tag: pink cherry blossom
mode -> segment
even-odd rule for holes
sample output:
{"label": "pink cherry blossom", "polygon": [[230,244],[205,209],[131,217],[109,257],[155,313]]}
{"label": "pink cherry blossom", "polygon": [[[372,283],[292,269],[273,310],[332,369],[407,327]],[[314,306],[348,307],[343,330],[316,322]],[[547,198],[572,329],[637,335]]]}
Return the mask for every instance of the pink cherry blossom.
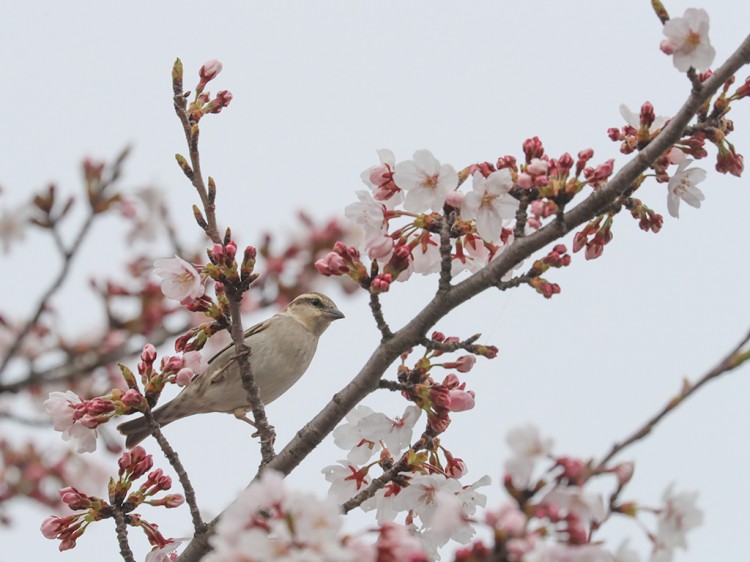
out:
{"label": "pink cherry blossom", "polygon": [[160,547],[156,546],[147,554],[145,562],[171,562],[177,559],[175,551],[181,544],[190,539],[170,539],[166,544]]}
{"label": "pink cherry blossom", "polygon": [[668,197],[667,204],[670,215],[679,219],[679,208],[681,200],[695,208],[700,208],[702,202],[705,198],[704,194],[696,185],[707,178],[707,174],[705,170],[698,168],[686,169],[693,161],[689,159],[685,159],[679,164],[677,169],[668,183]]}
{"label": "pink cherry blossom", "polygon": [[199,351],[189,351],[183,354],[184,366],[197,375],[203,374],[206,370],[208,366],[208,362]]}
{"label": "pink cherry blossom", "polygon": [[707,70],[715,58],[715,50],[711,45],[708,37],[709,23],[709,17],[706,11],[701,9],[688,8],[682,17],[672,18],[664,24],[663,30],[666,38],[662,43],[662,50],[668,54],[672,54],[674,66],[681,72],[686,72],[691,66],[700,72]]}
{"label": "pink cherry blossom", "polygon": [[377,151],[380,160],[380,164],[369,168],[361,173],[361,179],[373,192],[374,198],[384,204],[387,209],[392,209],[404,201],[404,193],[395,183],[393,179],[395,167],[395,155],[390,149],[381,149]]}
{"label": "pink cherry blossom", "polygon": [[568,513],[574,513],[581,521],[587,525],[593,522],[600,522],[604,520],[606,512],[603,500],[601,495],[597,493],[591,492],[580,486],[557,486],[544,497],[543,503],[557,505]]}
{"label": "pink cherry blossom", "polygon": [[61,432],[63,440],[67,441],[72,439],[75,443],[77,453],[92,452],[96,449],[97,433],[95,429],[88,428],[76,420],[83,416],[76,417],[76,405],[82,405],[86,402],[71,390],[64,392],[51,392],[48,399],[43,402],[43,408],[52,420],[54,429]]}
{"label": "pink cherry blossom", "polygon": [[393,177],[395,182],[399,187],[407,192],[404,203],[405,210],[415,213],[422,213],[428,210],[441,211],[448,194],[458,186],[458,174],[452,166],[446,164],[442,165],[428,150],[418,150],[414,153],[413,160],[402,162],[396,165],[395,172]]}
{"label": "pink cherry blossom", "polygon": [[518,201],[509,194],[513,184],[511,173],[507,168],[492,172],[486,179],[480,172],[475,172],[473,176],[473,191],[466,194],[461,209],[461,217],[466,220],[475,219],[478,235],[488,242],[496,242],[500,239],[503,224],[513,220],[519,205]]}
{"label": "pink cherry blossom", "polygon": [[154,261],[154,272],[158,277],[162,278],[161,288],[164,295],[169,298],[179,301],[198,298],[204,294],[204,286],[200,276],[194,266],[176,255],[174,258],[166,259],[158,259]]}

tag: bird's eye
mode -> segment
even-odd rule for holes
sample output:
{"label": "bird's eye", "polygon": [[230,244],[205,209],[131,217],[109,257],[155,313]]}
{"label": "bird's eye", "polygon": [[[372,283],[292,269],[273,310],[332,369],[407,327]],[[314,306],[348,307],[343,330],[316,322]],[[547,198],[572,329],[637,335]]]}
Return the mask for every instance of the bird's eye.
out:
{"label": "bird's eye", "polygon": [[322,301],[318,298],[314,298],[310,300],[310,303],[314,306],[318,308],[322,308],[324,306]]}

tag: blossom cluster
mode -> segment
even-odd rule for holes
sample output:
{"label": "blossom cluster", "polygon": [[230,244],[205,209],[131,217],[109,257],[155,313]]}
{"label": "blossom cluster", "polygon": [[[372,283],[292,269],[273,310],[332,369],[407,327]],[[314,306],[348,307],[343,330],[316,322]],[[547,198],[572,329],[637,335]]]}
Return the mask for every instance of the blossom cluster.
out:
{"label": "blossom cluster", "polygon": [[[392,418],[360,404],[346,416],[346,422],[334,429],[334,444],[347,451],[347,458],[323,469],[326,480],[330,482],[329,496],[345,506],[352,501],[366,511],[375,510],[378,524],[392,523],[401,513],[407,529],[418,539],[430,559],[438,558],[438,549],[452,539],[466,544],[474,534],[470,522],[478,507],[486,505],[486,497],[476,490],[490,483],[487,476],[467,486],[459,480],[469,472],[466,463],[451,453],[441,442],[439,435],[446,430],[451,421],[450,414],[474,408],[475,395],[455,373],[450,373],[439,383],[431,375],[432,370],[438,368],[466,373],[474,367],[477,354],[493,358],[497,352],[495,348],[459,342],[457,338],[435,332],[432,337],[433,349],[428,349],[410,368],[406,363],[409,353],[403,355],[398,370],[398,381],[385,386],[401,393],[411,403],[400,417]],[[449,361],[440,362],[436,359],[445,355],[444,349],[467,349],[473,352]],[[382,486],[372,487],[377,478],[371,472],[376,466],[383,470],[383,479],[389,471],[398,470]],[[413,442],[413,431],[423,411],[427,414],[426,426],[420,438]]]}
{"label": "blossom cluster", "polygon": [[251,484],[227,510],[217,525],[215,534],[210,539],[213,550],[205,560],[212,562],[240,562],[248,559],[249,554],[255,562],[274,562],[282,560],[297,560],[309,562],[428,562],[419,542],[402,526],[390,523],[377,530],[377,539],[374,544],[366,542],[361,538],[344,535],[342,531],[343,516],[339,508],[332,500],[318,498],[311,494],[292,491],[285,488],[282,475],[267,469],[260,479]]}
{"label": "blossom cluster", "polygon": [[86,400],[71,390],[63,392],[51,392],[42,405],[52,421],[54,429],[61,432],[64,440],[73,440],[76,445],[76,453],[91,452],[96,449],[97,435],[97,427],[107,422],[114,417],[142,411],[156,403],[165,385],[169,383],[185,386],[197,375],[202,374],[208,365],[198,351],[185,352],[182,356],[162,357],[160,368],[155,368],[156,350],[152,344],[145,345],[137,367],[143,387],[143,393],[139,388],[134,374],[124,364],[119,367],[129,389],[114,389],[107,395]]}
{"label": "blossom cluster", "polygon": [[[114,517],[116,512],[120,513],[128,525],[142,529],[155,550],[162,550],[174,541],[164,538],[157,525],[150,523],[132,511],[144,504],[174,508],[183,504],[184,498],[179,494],[167,494],[157,498],[153,496],[171,488],[171,478],[163,474],[161,469],[153,470],[153,458],[140,447],[135,447],[123,453],[118,462],[119,468],[117,479],[111,478],[108,487],[108,501],[98,497],[85,494],[73,487],[66,487],[59,491],[61,499],[74,513],[63,516],[51,516],[44,520],[41,526],[41,532],[47,539],[57,539],[61,541],[59,547],[61,551],[72,549],[90,524],[96,521]],[[131,491],[134,481],[147,477],[136,490]]]}

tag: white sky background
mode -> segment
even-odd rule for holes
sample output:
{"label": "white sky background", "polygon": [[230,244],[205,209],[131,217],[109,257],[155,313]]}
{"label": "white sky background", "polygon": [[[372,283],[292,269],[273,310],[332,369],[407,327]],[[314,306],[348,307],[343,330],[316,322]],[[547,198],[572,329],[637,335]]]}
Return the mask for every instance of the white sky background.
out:
{"label": "white sky background", "polygon": [[[262,231],[296,228],[294,213],[302,208],[321,219],[341,212],[361,186],[359,172],[377,162],[376,149],[390,147],[401,161],[423,147],[457,168],[510,153],[520,158],[522,140],[538,134],[552,157],[593,146],[597,164],[611,157],[624,161],[605,129],[623,124],[617,108],[624,101],[635,111],[649,99],[659,115],[673,115],[689,92],[688,81],[657,48],[663,34],[648,2],[584,1],[580,2],[391,2],[265,3],[129,2],[127,11],[104,3],[8,3],[0,20],[4,94],[0,164],[1,206],[18,202],[53,180],[68,193],[80,191],[79,163],[84,156],[111,159],[127,142],[133,145],[124,184],[133,188],[154,184],[165,188],[185,242],[200,240],[189,209],[198,198],[174,162],[174,152],[186,152],[180,126],[172,110],[170,68],[177,55],[184,61],[187,89],[204,61],[218,57],[225,68],[210,90],[228,89],[236,96],[227,111],[202,121],[203,170],[217,179],[219,222],[231,226],[240,247],[258,242]],[[458,415],[442,442],[470,465],[467,483],[491,474],[490,507],[501,503],[500,476],[507,449],[503,438],[510,427],[531,421],[555,439],[555,453],[601,457],[614,441],[626,436],[678,391],[683,377],[699,377],[750,328],[746,296],[748,180],[718,175],[710,147],[703,209],[682,208],[679,221],[666,214],[666,186],[647,181],[638,196],[666,216],[661,234],[643,233],[625,212],[616,218],[613,241],[593,263],[576,254],[570,268],[546,276],[563,290],[549,302],[526,288],[483,295],[439,323],[444,332],[465,337],[477,332],[502,351],[495,361],[481,360],[465,380],[478,393],[475,411]],[[744,506],[750,498],[748,438],[750,375],[746,369],[710,385],[668,418],[647,440],[621,457],[638,463],[627,498],[655,506],[670,481],[680,490],[699,490],[705,525],[689,536],[690,550],[675,560],[739,560],[747,550]],[[334,297],[348,317],[326,332],[310,371],[291,392],[268,408],[280,447],[357,372],[379,339],[364,298]],[[208,515],[217,514],[254,474],[260,455],[245,426],[229,416],[214,414],[177,422],[165,432],[182,457]],[[37,529],[48,511],[17,504],[15,527],[0,530],[3,560],[115,560],[118,555],[113,523],[94,524],[71,553],[57,554],[58,542],[44,539]],[[83,281],[90,275],[121,277],[120,222],[100,224],[74,269],[77,282],[56,301],[72,334],[84,333],[98,317]],[[23,315],[59,265],[50,245],[34,234],[4,258],[0,312]],[[721,0],[698,5],[673,0],[665,6],[676,17],[688,7],[705,7],[711,15],[711,38],[721,63],[748,33],[750,3]],[[396,329],[429,300],[437,280],[429,277],[397,286],[382,299],[386,317]],[[327,441],[288,480],[290,486],[324,493],[327,487],[319,469],[345,456]],[[170,537],[189,533],[188,509],[143,511]],[[738,130],[730,137],[740,153],[750,154],[750,104],[745,101],[732,112]],[[364,402],[393,416],[403,412],[404,402],[377,394]],[[647,549],[639,527],[628,521],[612,526],[611,536],[632,535],[643,553]],[[132,544],[141,561],[147,550],[145,538],[134,530]],[[19,431],[3,421],[3,435]]]}

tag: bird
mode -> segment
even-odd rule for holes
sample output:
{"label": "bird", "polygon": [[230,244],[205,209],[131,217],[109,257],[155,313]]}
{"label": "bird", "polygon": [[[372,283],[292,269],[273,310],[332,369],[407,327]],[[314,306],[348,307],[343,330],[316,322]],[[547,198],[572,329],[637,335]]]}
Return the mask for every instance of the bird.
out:
{"label": "bird", "polygon": [[[282,395],[305,373],[315,353],[319,338],[333,321],[344,318],[343,314],[329,297],[317,292],[307,292],[297,296],[285,307],[270,318],[247,329],[244,333],[244,341],[250,348],[250,367],[263,404],[267,405]],[[232,413],[237,417],[252,424],[246,415],[251,409],[247,392],[243,386],[233,344],[229,344],[209,360],[207,371],[193,380],[172,400],[152,412],[154,419],[162,427],[176,420],[196,414],[212,412]],[[151,434],[146,417],[141,417],[121,424],[116,429],[126,437],[126,447],[131,449]]]}

